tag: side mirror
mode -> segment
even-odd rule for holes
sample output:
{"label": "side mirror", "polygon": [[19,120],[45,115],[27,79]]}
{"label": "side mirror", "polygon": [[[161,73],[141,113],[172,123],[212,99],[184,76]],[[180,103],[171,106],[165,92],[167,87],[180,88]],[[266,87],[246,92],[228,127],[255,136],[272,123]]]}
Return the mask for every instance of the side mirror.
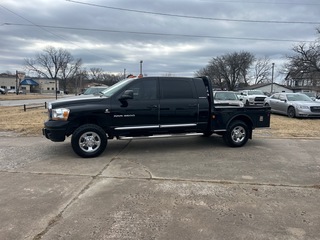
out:
{"label": "side mirror", "polygon": [[127,90],[121,95],[122,96],[118,99],[121,100],[133,99],[134,93],[133,95],[133,90]]}

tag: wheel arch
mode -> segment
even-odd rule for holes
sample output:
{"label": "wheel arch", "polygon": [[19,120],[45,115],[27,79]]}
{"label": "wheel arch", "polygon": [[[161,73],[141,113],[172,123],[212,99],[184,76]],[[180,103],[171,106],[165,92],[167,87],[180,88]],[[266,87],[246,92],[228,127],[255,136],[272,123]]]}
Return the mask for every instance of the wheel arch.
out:
{"label": "wheel arch", "polygon": [[294,105],[290,104],[289,106],[288,104],[287,110],[288,112],[289,108],[294,108],[292,109],[296,110],[296,107]]}
{"label": "wheel arch", "polygon": [[294,116],[291,117],[296,117],[296,115],[297,111],[295,106],[291,104],[289,106],[288,104],[287,111],[287,115],[288,117],[289,109],[293,109],[294,111]]}
{"label": "wheel arch", "polygon": [[253,125],[252,119],[249,116],[245,115],[238,115],[236,116],[235,116],[229,120],[227,124],[226,129],[228,129],[231,124],[236,121],[240,121],[244,122],[247,126],[249,130],[249,139],[252,139],[252,135]]}
{"label": "wheel arch", "polygon": [[71,120],[71,123],[69,127],[67,132],[67,136],[69,136],[79,127],[85,124],[94,124],[100,127],[101,127],[109,136],[111,132],[109,128],[107,128],[105,123],[106,123],[107,120],[103,117],[98,115],[84,115],[82,116],[78,116],[75,118]]}

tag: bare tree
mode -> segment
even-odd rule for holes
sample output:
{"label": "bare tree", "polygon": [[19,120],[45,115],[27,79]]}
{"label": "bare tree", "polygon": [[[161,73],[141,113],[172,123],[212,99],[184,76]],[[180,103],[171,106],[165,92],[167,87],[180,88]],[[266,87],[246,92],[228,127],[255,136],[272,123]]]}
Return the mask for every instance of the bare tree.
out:
{"label": "bare tree", "polygon": [[[67,80],[69,80],[75,78],[81,71],[81,75],[82,73],[81,69],[82,61],[83,60],[79,59],[75,61],[74,61],[71,63],[63,65],[61,69],[61,78],[62,88],[65,92],[67,89]],[[70,60],[72,60],[71,58]]]}
{"label": "bare tree", "polygon": [[103,80],[103,70],[100,68],[90,68],[90,79],[94,81],[99,81]]}
{"label": "bare tree", "polygon": [[212,79],[214,83],[220,86],[220,88],[225,88],[229,90],[234,90],[240,83],[247,85],[248,81],[247,77],[249,69],[254,60],[254,56],[248,52],[235,52],[216,57],[214,57],[204,69],[202,69],[195,74],[200,75],[204,73]]}
{"label": "bare tree", "polygon": [[253,83],[256,84],[266,83],[270,82],[270,77],[272,65],[270,63],[270,59],[267,57],[263,57],[265,58],[258,58],[255,63],[252,74],[253,74]]}
{"label": "bare tree", "polygon": [[[56,82],[56,91],[57,89],[57,82],[58,78],[66,80],[70,74],[74,74],[76,70],[80,68],[81,64],[81,59],[75,61],[70,53],[66,50],[61,48],[57,49],[51,46],[45,48],[42,53],[37,54],[35,58],[25,59],[25,63],[26,67],[29,71],[34,72],[43,77],[50,79],[54,79]],[[63,85],[66,86],[66,84]]]}
{"label": "bare tree", "polygon": [[[294,54],[286,56],[288,61],[284,66],[284,71],[287,73],[291,73],[292,76],[302,76],[300,77],[307,76],[312,82],[312,86],[316,86],[320,80],[319,81],[320,69],[320,37],[309,44],[305,43],[301,43],[296,45],[292,48]],[[320,34],[320,28],[315,30]]]}
{"label": "bare tree", "polygon": [[121,73],[117,74],[105,73],[103,75],[103,80],[104,84],[108,85],[109,86],[110,86],[116,83],[124,78],[124,75]]}

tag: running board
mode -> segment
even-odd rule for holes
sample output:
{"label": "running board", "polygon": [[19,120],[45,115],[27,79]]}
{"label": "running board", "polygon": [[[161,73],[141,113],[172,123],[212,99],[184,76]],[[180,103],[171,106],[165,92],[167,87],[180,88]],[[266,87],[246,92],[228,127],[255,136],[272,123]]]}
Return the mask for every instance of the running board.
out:
{"label": "running board", "polygon": [[157,135],[147,136],[131,137],[123,137],[121,136],[116,139],[123,140],[140,139],[157,138],[163,138],[178,137],[195,136],[200,136],[204,134],[202,133],[189,133],[185,134],[169,134]]}

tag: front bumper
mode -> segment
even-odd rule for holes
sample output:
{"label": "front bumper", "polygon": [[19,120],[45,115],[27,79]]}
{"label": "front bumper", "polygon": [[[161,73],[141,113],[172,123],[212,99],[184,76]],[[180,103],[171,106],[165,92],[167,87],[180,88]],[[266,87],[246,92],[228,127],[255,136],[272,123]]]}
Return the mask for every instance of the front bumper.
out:
{"label": "front bumper", "polygon": [[62,142],[65,140],[68,127],[69,123],[68,121],[51,121],[49,120],[44,123],[44,127],[42,130],[43,135],[48,139],[49,139],[54,142]]}
{"label": "front bumper", "polygon": [[296,116],[299,117],[320,117],[320,112],[313,112],[309,110],[311,109],[306,109],[296,108]]}

